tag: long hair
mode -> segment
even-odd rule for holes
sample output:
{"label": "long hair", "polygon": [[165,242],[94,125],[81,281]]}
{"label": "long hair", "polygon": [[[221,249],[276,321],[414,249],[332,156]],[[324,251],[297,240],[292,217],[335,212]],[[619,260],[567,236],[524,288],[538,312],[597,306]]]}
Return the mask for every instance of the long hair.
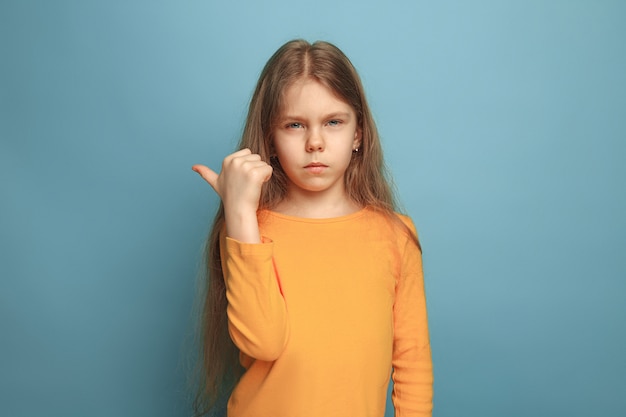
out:
{"label": "long hair", "polygon": [[[258,209],[270,209],[284,199],[287,189],[287,177],[276,158],[272,158],[272,133],[282,105],[284,93],[294,82],[303,79],[312,79],[320,82],[353,108],[357,116],[357,125],[361,132],[359,151],[354,153],[344,176],[345,188],[350,199],[359,205],[377,210],[405,229],[419,247],[417,239],[394,213],[397,207],[392,185],[384,161],[379,136],[367,102],[362,84],[355,69],[347,57],[335,45],[320,41],[311,44],[303,40],[293,40],[280,47],[269,60],[262,71],[251,100],[244,130],[238,149],[248,148],[273,166],[273,173],[269,181],[263,185]],[[227,304],[225,285],[220,256],[220,235],[225,223],[223,207],[220,203],[207,243],[206,260],[206,273],[208,281],[201,321],[201,382],[194,404],[195,415],[203,415],[215,404],[219,397],[231,391],[243,372],[239,362],[239,351],[230,339],[226,312]]]}

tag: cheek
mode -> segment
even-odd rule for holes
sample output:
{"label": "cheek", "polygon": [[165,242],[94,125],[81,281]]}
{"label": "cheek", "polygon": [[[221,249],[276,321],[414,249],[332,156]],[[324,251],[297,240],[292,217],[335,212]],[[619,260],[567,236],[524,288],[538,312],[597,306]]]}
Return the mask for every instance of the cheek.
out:
{"label": "cheek", "polygon": [[277,142],[274,147],[274,152],[281,164],[281,165],[285,166],[291,163],[294,159],[294,155],[296,155],[296,150],[294,144],[290,144],[285,142]]}

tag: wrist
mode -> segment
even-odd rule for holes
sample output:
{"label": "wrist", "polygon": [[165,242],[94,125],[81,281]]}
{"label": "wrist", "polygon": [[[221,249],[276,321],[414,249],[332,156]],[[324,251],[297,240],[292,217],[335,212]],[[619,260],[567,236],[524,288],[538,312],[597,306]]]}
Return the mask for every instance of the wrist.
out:
{"label": "wrist", "polygon": [[225,210],[226,236],[227,236],[243,243],[261,243],[260,234],[258,226],[258,222],[256,214],[256,210]]}

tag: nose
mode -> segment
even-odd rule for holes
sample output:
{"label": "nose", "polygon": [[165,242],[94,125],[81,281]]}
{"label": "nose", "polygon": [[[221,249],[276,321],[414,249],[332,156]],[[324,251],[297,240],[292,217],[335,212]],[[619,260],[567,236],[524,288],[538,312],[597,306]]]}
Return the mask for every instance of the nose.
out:
{"label": "nose", "polygon": [[318,129],[311,129],[307,138],[306,147],[307,152],[320,152],[324,150],[325,146],[324,140],[321,133]]}

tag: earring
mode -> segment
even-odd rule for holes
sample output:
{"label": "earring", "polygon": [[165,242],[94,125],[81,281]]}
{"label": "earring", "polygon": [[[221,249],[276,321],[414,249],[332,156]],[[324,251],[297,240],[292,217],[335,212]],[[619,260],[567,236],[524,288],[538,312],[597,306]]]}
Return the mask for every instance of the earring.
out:
{"label": "earring", "polygon": [[353,153],[358,153],[359,152],[359,148],[358,147],[354,149],[353,148]]}

